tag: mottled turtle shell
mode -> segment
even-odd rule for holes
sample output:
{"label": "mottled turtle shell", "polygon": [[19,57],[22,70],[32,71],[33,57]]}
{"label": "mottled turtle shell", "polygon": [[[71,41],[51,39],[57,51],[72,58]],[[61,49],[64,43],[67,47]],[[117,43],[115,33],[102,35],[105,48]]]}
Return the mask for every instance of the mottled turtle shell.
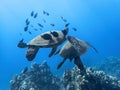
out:
{"label": "mottled turtle shell", "polygon": [[68,42],[70,41],[66,42],[66,43],[61,49],[59,53],[63,58],[71,58],[72,59],[76,57],[76,56],[80,56],[86,52],[88,48],[88,46],[84,41],[77,39],[76,38],[77,42],[72,43],[74,42]]}
{"label": "mottled turtle shell", "polygon": [[58,54],[59,53],[61,57],[65,58],[63,60],[63,61],[58,64],[57,69],[58,69],[63,65],[67,58],[68,59],[69,59],[71,62],[73,58],[74,60],[74,64],[77,65],[80,70],[85,72],[85,70],[84,65],[83,65],[81,60],[80,57],[82,55],[87,52],[88,46],[92,47],[96,52],[98,52],[95,47],[90,44],[89,43],[76,38],[72,36],[68,36],[67,38],[68,42],[65,44],[64,45],[60,50],[55,53]]}
{"label": "mottled turtle shell", "polygon": [[72,36],[68,36],[67,38],[68,40],[74,48],[78,54],[80,56],[86,52],[87,52],[89,44],[86,42],[82,40],[76,38]]}
{"label": "mottled turtle shell", "polygon": [[28,46],[32,46],[45,47],[51,47],[56,45],[56,46],[60,44],[64,41],[65,41],[66,37],[65,39],[65,36],[62,31],[58,31],[54,30],[53,31],[49,31],[41,34],[34,38],[29,42],[27,44]]}
{"label": "mottled turtle shell", "polygon": [[64,58],[74,58],[75,55],[76,57],[77,52],[76,51],[72,45],[69,41],[67,41],[62,48],[61,48],[59,53],[61,57],[62,56]]}

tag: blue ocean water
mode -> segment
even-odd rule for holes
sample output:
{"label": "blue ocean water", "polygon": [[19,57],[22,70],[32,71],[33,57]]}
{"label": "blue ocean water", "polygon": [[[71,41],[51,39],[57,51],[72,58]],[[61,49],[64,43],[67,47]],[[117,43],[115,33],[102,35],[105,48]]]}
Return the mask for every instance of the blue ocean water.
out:
{"label": "blue ocean water", "polygon": [[[120,0],[0,0],[0,44],[1,42],[0,49],[0,90],[9,90],[9,82],[13,77],[16,74],[21,72],[24,67],[30,67],[30,65],[34,62],[40,63],[46,60],[50,66],[51,69],[53,73],[58,75],[58,76],[62,75],[63,71],[66,69],[71,69],[74,65],[75,64],[69,62],[69,61],[65,63],[61,69],[59,70],[56,69],[57,65],[62,59],[59,55],[54,56],[48,59],[48,55],[51,49],[45,48],[40,49],[36,57],[33,61],[29,62],[25,57],[25,55],[27,48],[25,49],[21,49],[17,47],[17,44],[23,37],[26,43],[27,42],[36,36],[46,31],[53,30],[62,30],[64,27],[66,23],[61,20],[60,17],[63,16],[68,21],[66,22],[70,23],[69,29],[70,27],[69,34],[67,34],[81,39],[89,42],[97,48],[100,54],[96,54],[90,47],[87,53],[85,55],[81,56],[81,58],[83,62],[86,66],[94,66],[104,61],[101,60],[109,56],[113,56],[120,57],[120,4]],[[31,36],[29,33],[25,32],[24,33],[25,21],[27,18],[30,20],[30,24],[34,26],[35,28],[39,27],[35,24],[37,23],[41,23],[45,26],[43,30],[34,31],[32,28],[28,29],[32,32]],[[30,16],[31,11],[37,12],[39,16],[35,19]],[[43,15],[43,10],[44,10],[50,13],[50,15],[48,16]],[[51,27],[49,23],[54,23],[56,27]],[[70,28],[74,27],[78,29],[75,31]],[[41,22],[45,18],[46,22],[46,23]],[[62,45],[58,47],[60,48]]]}

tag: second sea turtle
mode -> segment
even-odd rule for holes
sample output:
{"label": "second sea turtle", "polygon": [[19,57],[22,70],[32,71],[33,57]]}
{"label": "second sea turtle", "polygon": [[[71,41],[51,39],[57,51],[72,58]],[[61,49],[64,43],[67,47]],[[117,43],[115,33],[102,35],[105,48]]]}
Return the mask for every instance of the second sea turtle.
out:
{"label": "second sea turtle", "polygon": [[74,58],[74,64],[78,66],[77,67],[81,70],[86,70],[84,68],[84,64],[83,66],[81,59],[80,60],[80,56],[86,53],[88,49],[88,46],[92,47],[97,53],[98,53],[98,52],[95,47],[90,44],[89,43],[79,39],[76,39],[76,38],[72,36],[68,36],[67,38],[68,40],[61,49],[56,52],[55,54],[58,54],[59,53],[61,57],[63,57],[64,58],[62,62],[61,61],[57,67],[58,70],[63,64],[66,60],[67,59],[69,59],[71,62]]}

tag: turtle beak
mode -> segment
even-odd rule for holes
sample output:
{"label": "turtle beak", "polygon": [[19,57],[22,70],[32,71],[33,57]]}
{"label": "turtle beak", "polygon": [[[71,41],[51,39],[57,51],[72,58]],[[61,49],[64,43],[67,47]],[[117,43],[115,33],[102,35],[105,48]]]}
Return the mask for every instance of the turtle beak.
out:
{"label": "turtle beak", "polygon": [[26,57],[28,61],[32,61],[35,57],[39,49],[40,48],[35,47],[31,47],[29,48],[28,49],[28,50],[26,54]]}

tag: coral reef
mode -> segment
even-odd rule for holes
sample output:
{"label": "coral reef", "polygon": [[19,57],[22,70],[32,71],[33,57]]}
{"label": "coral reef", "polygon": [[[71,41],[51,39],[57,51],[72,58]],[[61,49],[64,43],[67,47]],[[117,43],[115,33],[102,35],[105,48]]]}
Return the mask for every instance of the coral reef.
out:
{"label": "coral reef", "polygon": [[120,79],[120,58],[114,57],[107,57],[107,59],[106,57],[104,61],[106,61],[97,68],[100,70],[102,70],[108,74],[116,77],[119,79]]}
{"label": "coral reef", "polygon": [[45,61],[44,63],[40,64],[34,63],[29,70],[27,68],[23,68],[25,69],[18,75],[15,75],[13,79],[10,82],[10,90],[109,90],[120,90],[120,80],[117,79],[117,78],[107,75],[102,71],[97,71],[91,68],[86,68],[86,70],[85,71],[81,71],[76,65],[72,70],[65,70],[61,79],[56,76],[54,76],[51,72],[49,67]]}
{"label": "coral reef", "polygon": [[62,81],[66,90],[109,90],[107,89],[112,90],[120,90],[120,80],[118,80],[114,77],[106,75],[103,71],[95,71],[95,70],[91,68],[87,68],[86,71],[85,73],[84,71],[84,73],[80,71],[81,70],[76,67],[74,67],[72,71],[66,70],[63,75]]}
{"label": "coral reef", "polygon": [[53,76],[53,74],[51,72],[49,67],[45,61],[44,63],[40,64],[35,63],[31,66],[30,71],[29,69],[28,71],[26,67],[19,75],[15,75],[13,79],[13,80],[10,81],[10,90],[60,90],[61,86],[60,87],[61,83],[60,85],[60,79],[57,77]]}

